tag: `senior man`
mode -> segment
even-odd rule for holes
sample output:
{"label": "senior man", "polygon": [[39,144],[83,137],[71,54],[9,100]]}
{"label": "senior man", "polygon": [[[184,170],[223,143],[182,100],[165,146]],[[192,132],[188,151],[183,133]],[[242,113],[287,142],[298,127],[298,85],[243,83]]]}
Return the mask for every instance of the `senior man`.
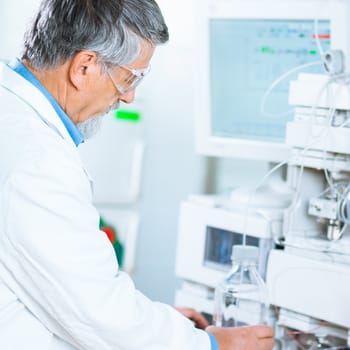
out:
{"label": "senior man", "polygon": [[136,87],[149,70],[149,64],[156,46],[168,41],[168,32],[159,8],[153,0],[43,0],[31,27],[25,35],[23,55],[0,69],[0,350],[82,349],[87,350],[215,350],[268,350],[272,348],[272,328],[265,326],[226,328],[209,327],[206,331],[195,328],[190,321],[172,307],[151,301],[137,290],[129,276],[119,270],[113,249],[105,235],[99,231],[99,215],[92,203],[91,186],[78,154],[77,146],[96,129],[100,116],[117,107],[120,101],[127,103],[133,102]]}

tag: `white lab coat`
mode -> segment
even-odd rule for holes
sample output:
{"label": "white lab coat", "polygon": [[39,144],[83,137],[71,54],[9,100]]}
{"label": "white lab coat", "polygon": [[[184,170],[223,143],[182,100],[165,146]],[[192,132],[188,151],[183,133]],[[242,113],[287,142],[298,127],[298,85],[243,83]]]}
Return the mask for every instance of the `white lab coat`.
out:
{"label": "white lab coat", "polygon": [[0,350],[84,349],[89,350],[210,350],[209,337],[205,332],[195,329],[190,322],[168,305],[152,302],[136,290],[129,276],[119,271],[113,249],[105,235],[98,230],[99,216],[92,204],[91,186],[80,159],[77,149],[60,119],[42,93],[16,73],[3,64],[0,68]]}

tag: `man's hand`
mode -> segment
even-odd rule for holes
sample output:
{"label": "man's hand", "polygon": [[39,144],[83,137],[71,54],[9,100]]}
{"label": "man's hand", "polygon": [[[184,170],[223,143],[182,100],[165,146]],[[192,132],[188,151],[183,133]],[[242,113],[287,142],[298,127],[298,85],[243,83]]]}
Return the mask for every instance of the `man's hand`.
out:
{"label": "man's hand", "polygon": [[219,346],[219,350],[271,350],[274,343],[273,339],[274,333],[273,329],[268,326],[260,325],[258,326],[248,326],[233,328],[222,328],[211,326],[206,328],[206,332],[213,334],[216,338]]}
{"label": "man's hand", "polygon": [[208,323],[205,317],[192,308],[190,308],[176,307],[177,312],[178,311],[186,317],[193,321],[194,322],[196,327],[201,329],[205,329],[208,325]]}

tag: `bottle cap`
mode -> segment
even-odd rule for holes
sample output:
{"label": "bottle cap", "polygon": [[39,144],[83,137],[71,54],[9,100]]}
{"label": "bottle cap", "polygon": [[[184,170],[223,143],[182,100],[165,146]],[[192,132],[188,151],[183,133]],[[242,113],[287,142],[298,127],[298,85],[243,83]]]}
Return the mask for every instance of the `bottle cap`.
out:
{"label": "bottle cap", "polygon": [[232,250],[231,260],[233,261],[237,261],[241,262],[243,261],[248,262],[252,262],[257,264],[259,260],[259,248],[254,246],[238,245],[233,245]]}

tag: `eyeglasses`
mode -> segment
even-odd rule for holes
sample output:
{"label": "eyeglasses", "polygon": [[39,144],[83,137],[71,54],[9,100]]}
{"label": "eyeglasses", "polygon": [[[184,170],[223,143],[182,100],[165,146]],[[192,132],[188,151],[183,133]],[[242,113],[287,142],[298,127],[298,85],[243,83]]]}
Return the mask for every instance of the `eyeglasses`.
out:
{"label": "eyeglasses", "polygon": [[113,84],[117,90],[120,94],[125,94],[135,89],[146,75],[149,73],[151,67],[149,65],[145,68],[136,70],[137,69],[132,69],[125,66],[120,66],[117,68],[119,68],[123,69],[124,73],[120,75],[121,79],[122,80],[118,83],[117,84],[107,69],[107,73]]}

